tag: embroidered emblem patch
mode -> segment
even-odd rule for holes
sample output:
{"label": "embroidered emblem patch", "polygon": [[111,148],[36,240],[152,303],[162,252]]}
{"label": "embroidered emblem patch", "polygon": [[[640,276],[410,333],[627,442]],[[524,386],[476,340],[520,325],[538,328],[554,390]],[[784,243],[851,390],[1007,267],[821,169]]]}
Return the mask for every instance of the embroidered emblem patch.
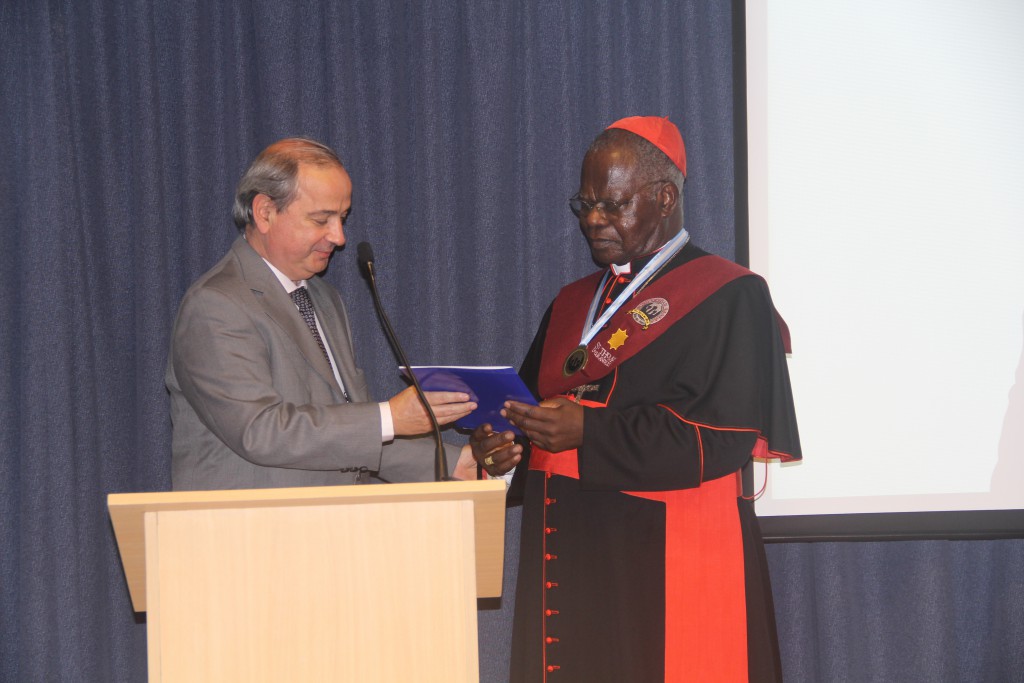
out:
{"label": "embroidered emblem patch", "polygon": [[645,330],[651,325],[663,319],[669,311],[669,302],[663,298],[652,298],[642,302],[635,308],[629,311],[634,320]]}
{"label": "embroidered emblem patch", "polygon": [[628,338],[626,331],[620,328],[614,333],[611,336],[607,343],[610,349],[615,350],[623,346]]}

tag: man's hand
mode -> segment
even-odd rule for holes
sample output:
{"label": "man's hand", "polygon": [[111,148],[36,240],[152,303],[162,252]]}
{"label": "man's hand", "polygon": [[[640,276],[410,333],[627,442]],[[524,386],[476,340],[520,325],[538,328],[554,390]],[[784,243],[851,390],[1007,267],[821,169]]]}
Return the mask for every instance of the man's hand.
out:
{"label": "man's hand", "polygon": [[457,462],[452,475],[453,479],[471,481],[476,479],[477,464],[475,459],[472,454],[472,449],[471,445],[467,443],[462,448]]}
{"label": "man's hand", "polygon": [[498,433],[493,432],[490,424],[483,424],[475,429],[470,438],[469,446],[471,447],[473,458],[492,476],[499,476],[505,474],[520,462],[523,450],[522,446],[514,442],[515,434],[510,431]]}
{"label": "man's hand", "polygon": [[578,448],[583,443],[583,424],[584,408],[564,397],[544,401],[535,406],[513,401],[506,402],[502,415],[523,432],[533,444],[553,453]]}
{"label": "man's hand", "polygon": [[[417,395],[414,387],[410,386],[391,398],[388,402],[391,410],[395,436],[410,436],[432,432],[433,426]],[[477,408],[477,404],[469,401],[469,395],[461,392],[429,392],[424,392],[433,410],[439,425],[445,425],[467,415]]]}

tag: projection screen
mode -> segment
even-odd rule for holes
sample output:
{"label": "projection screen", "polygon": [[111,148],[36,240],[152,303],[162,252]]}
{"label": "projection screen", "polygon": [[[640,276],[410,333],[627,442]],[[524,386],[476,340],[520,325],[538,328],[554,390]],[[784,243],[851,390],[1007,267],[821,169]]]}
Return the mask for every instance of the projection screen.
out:
{"label": "projection screen", "polygon": [[768,280],[778,309],[792,332],[793,353],[789,361],[805,461],[799,465],[754,465],[754,488],[763,492],[755,505],[769,538],[803,537],[834,538],[1024,536],[1024,91],[1024,3],[1014,0],[967,0],[940,3],[908,0],[774,0],[737,2],[739,33],[745,24],[746,54],[736,67],[746,107],[737,109],[737,161],[738,231],[748,224],[749,266]]}

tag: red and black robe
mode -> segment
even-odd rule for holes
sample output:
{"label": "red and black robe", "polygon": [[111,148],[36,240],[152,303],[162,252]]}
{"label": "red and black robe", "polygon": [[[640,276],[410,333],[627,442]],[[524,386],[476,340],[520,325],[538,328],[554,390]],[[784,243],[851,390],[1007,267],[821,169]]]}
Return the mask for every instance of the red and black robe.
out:
{"label": "red and black robe", "polygon": [[[763,547],[751,502],[740,495],[738,471],[756,457],[801,458],[782,337],[764,280],[731,263],[688,245],[620,310],[594,338],[586,368],[567,379],[561,371],[567,354],[579,343],[583,322],[601,277],[601,272],[565,287],[548,310],[520,373],[539,399],[576,392],[586,406],[582,448],[557,454],[527,449],[510,488],[510,498],[524,503],[510,681],[715,681],[776,681],[781,679],[775,623]],[[610,300],[629,282],[628,277],[612,280],[603,295]]]}

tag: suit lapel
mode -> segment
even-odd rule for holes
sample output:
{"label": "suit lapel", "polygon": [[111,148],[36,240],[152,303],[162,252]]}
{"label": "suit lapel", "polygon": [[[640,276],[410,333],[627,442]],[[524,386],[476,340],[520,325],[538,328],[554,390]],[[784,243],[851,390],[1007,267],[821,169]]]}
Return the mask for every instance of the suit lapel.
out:
{"label": "suit lapel", "polygon": [[[340,397],[340,390],[327,361],[290,297],[275,275],[263,260],[241,236],[231,247],[238,257],[243,279],[246,283],[267,315],[278,325],[308,363],[332,388]],[[317,314],[323,326],[323,317],[318,307]],[[314,306],[319,307],[319,300],[314,296]],[[332,343],[332,352],[337,354]]]}
{"label": "suit lapel", "polygon": [[316,276],[307,281],[312,299],[322,328],[329,344],[343,382],[353,401],[365,401],[370,399],[366,396],[360,395],[360,383],[356,381],[357,374],[350,328],[344,308],[337,294],[330,285],[322,281],[320,277]]}

